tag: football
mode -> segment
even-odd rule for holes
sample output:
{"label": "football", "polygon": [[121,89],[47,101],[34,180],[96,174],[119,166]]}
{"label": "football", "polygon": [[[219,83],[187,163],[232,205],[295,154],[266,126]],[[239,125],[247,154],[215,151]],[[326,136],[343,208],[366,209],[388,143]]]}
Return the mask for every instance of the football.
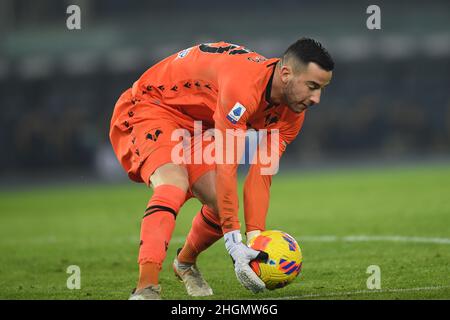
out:
{"label": "football", "polygon": [[285,232],[275,230],[262,231],[258,236],[252,238],[248,245],[255,250],[262,250],[268,254],[268,260],[265,262],[254,260],[249,263],[253,270],[263,281],[266,285],[267,289],[272,290],[284,287],[293,282],[300,273],[302,268],[302,253],[298,244],[294,238]]}

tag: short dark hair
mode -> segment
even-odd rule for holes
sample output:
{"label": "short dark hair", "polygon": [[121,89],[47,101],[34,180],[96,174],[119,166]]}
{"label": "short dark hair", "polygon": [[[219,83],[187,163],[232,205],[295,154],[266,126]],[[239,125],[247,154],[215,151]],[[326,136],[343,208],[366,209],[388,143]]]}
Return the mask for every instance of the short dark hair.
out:
{"label": "short dark hair", "polygon": [[292,57],[296,58],[301,64],[306,65],[310,62],[316,63],[323,69],[327,71],[332,71],[334,67],[334,62],[331,56],[327,50],[322,46],[322,44],[315,40],[310,38],[301,38],[291,45],[285,52],[283,56],[284,62]]}

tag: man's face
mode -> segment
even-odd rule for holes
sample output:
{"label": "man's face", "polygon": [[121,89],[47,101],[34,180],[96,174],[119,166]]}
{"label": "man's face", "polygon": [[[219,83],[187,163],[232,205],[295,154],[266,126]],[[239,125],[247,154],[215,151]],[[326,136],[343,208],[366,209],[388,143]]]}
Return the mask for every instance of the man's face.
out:
{"label": "man's face", "polygon": [[324,70],[317,64],[311,61],[304,69],[296,74],[294,74],[291,67],[287,66],[283,66],[281,70],[281,78],[284,85],[283,92],[283,100],[291,110],[297,113],[301,113],[309,107],[320,102],[321,93],[323,89],[331,80],[333,72]]}

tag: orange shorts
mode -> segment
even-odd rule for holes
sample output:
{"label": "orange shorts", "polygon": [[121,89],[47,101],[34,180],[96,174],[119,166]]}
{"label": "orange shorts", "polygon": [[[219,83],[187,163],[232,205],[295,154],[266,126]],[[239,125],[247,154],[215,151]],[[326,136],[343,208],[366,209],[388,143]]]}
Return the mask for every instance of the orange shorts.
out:
{"label": "orange shorts", "polygon": [[[131,180],[138,182],[144,182],[149,186],[151,176],[157,168],[167,163],[174,163],[172,156],[172,151],[181,141],[172,141],[171,136],[174,129],[186,129],[191,135],[191,151],[194,152],[194,140],[193,136],[194,120],[175,109],[166,108],[147,100],[134,100],[130,89],[122,94],[116,104],[111,121],[110,134],[110,140],[115,153],[119,161]],[[210,170],[215,170],[215,164],[188,164],[184,164],[188,172],[190,187],[203,175]],[[213,142],[201,141],[203,148]]]}

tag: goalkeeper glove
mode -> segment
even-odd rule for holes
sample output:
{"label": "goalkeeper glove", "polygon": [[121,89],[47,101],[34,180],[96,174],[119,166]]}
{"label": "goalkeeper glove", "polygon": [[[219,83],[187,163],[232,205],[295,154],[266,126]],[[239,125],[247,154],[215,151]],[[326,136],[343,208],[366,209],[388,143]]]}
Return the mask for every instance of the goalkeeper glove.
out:
{"label": "goalkeeper glove", "polygon": [[267,261],[268,257],[267,253],[250,248],[243,243],[241,234],[239,230],[233,230],[235,231],[228,232],[224,234],[225,246],[228,252],[233,259],[236,275],[240,283],[247,289],[255,293],[262,292],[265,288],[265,284],[256,274],[251,268],[249,264],[251,260],[257,259],[260,260]]}

